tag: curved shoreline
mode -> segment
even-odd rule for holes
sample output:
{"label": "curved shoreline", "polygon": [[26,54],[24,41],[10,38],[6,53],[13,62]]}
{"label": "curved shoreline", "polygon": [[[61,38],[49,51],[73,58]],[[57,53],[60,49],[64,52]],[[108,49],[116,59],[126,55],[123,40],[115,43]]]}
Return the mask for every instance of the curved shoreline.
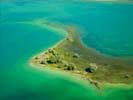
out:
{"label": "curved shoreline", "polygon": [[[128,86],[130,85],[132,88],[133,84],[132,79],[132,75],[131,73],[130,81],[128,80],[130,82],[126,82],[124,78],[124,83],[123,82],[121,83],[122,80],[117,77],[113,76],[113,78],[116,78],[115,82],[109,82],[113,80],[107,79],[106,79],[107,76],[102,76],[102,73],[101,74],[96,72],[97,73],[90,73],[86,72],[81,68],[82,66],[79,67],[78,65],[79,64],[80,65],[79,61],[80,62],[86,63],[81,65],[86,66],[88,62],[86,59],[87,59],[86,54],[85,55],[84,51],[89,54],[89,60],[90,64],[92,62],[97,64],[98,68],[104,68],[100,71],[107,70],[109,70],[106,67],[112,68],[111,67],[107,65],[111,65],[111,63],[115,63],[117,64],[117,61],[113,61],[113,62],[108,59],[108,61],[104,61],[105,59],[107,60],[107,58],[98,54],[94,51],[90,50],[90,48],[84,47],[84,46],[79,39],[76,34],[76,28],[72,26],[69,26],[67,30],[68,36],[64,38],[64,39],[60,41],[55,45],[53,46],[49,49],[32,58],[30,61],[30,64],[38,66],[44,67],[48,66],[49,68],[54,69],[54,70],[59,69],[60,71],[69,72],[72,74],[77,75],[83,79],[83,80],[87,80],[92,84],[93,84],[98,88],[100,88],[104,86],[109,83],[110,84],[116,84],[114,85],[120,84],[124,85],[123,84],[127,85]],[[69,57],[74,54],[73,52],[75,48],[80,48],[80,52],[83,57],[81,58],[77,57],[76,60],[72,60],[76,58]],[[51,62],[49,63],[45,60],[48,59],[50,58],[48,57],[54,57],[55,55],[57,56],[58,54],[61,58],[61,62]],[[65,69],[61,67],[64,66],[64,62],[62,65],[63,60],[65,63],[66,61],[68,65],[70,63],[75,64],[73,65],[77,67],[74,69]],[[97,81],[97,75],[94,74],[96,74],[101,75],[101,77],[105,78],[105,79],[100,80],[98,79]],[[57,55],[53,53],[55,53],[56,51]],[[97,59],[92,59],[94,58],[99,58]],[[46,62],[41,62],[44,60]],[[121,63],[121,60],[118,64],[118,66],[120,62]],[[119,69],[121,70],[120,71],[124,69]],[[90,60],[91,57],[92,60]],[[121,64],[122,66],[123,68],[123,65]],[[67,50],[64,50],[65,49]],[[77,63],[78,61],[78,64]],[[124,70],[125,72],[125,69]]]}

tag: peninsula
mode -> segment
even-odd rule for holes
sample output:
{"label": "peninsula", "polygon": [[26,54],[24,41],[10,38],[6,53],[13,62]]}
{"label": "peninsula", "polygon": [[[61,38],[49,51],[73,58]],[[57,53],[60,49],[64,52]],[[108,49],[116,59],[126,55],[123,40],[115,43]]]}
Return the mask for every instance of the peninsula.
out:
{"label": "peninsula", "polygon": [[132,85],[133,83],[133,67],[132,63],[129,63],[130,59],[126,60],[127,59],[122,59],[115,57],[110,57],[100,53],[91,48],[86,47],[82,42],[76,29],[75,26],[68,26],[66,30],[68,34],[64,39],[55,46],[50,48],[47,50],[33,57],[30,61],[31,64],[40,67],[44,67],[42,68],[48,67],[52,69],[58,69],[62,71],[69,72],[72,74],[75,74],[81,77],[82,79],[87,80],[92,84],[99,88],[105,84],[107,83],[112,84],[121,84]]}

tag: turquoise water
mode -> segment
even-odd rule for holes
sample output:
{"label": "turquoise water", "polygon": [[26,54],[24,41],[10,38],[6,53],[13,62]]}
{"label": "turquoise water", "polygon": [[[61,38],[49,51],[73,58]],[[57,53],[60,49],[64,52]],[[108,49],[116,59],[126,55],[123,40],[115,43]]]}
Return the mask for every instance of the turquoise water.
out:
{"label": "turquoise water", "polygon": [[123,4],[119,5],[104,5],[100,7],[96,8],[97,9],[93,11],[93,15],[91,15],[88,19],[88,23],[85,25],[88,27],[88,31],[89,33],[83,38],[83,42],[84,42],[89,46],[93,48],[94,48],[102,53],[114,56],[118,56],[123,57],[123,56],[130,57],[128,56],[132,57],[133,55],[133,19],[133,5],[127,4]]}
{"label": "turquoise water", "polygon": [[41,70],[33,68],[29,65],[29,61],[31,57],[44,50],[52,46],[59,41],[65,37],[57,33],[57,31],[51,31],[47,28],[41,27],[35,24],[26,24],[18,23],[16,22],[30,21],[38,19],[43,19],[47,20],[51,22],[58,22],[66,25],[73,24],[78,26],[84,30],[85,34],[83,34],[82,39],[85,44],[98,50],[103,53],[118,56],[133,56],[132,36],[133,30],[132,31],[133,4],[116,4],[96,3],[92,3],[70,2],[61,2],[51,1],[47,2],[42,0],[37,1],[31,0],[28,2],[25,1],[21,2],[17,0],[10,1],[9,0],[4,1],[0,5],[1,12],[0,15],[0,78],[0,100],[75,100],[132,100],[133,96],[133,88],[108,88],[103,91],[97,91],[94,87],[89,84],[86,87],[86,83],[78,83],[77,79],[66,76],[60,73],[47,70]]}

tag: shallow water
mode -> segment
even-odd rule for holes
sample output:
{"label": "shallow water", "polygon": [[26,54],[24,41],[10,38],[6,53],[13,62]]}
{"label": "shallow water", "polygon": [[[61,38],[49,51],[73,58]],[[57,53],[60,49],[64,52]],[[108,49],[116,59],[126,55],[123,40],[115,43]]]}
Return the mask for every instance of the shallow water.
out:
{"label": "shallow water", "polygon": [[[47,70],[43,71],[35,68],[32,68],[29,64],[29,59],[36,54],[43,51],[52,46],[59,41],[65,37],[55,32],[37,25],[32,25],[17,23],[16,22],[30,21],[38,19],[43,19],[48,20],[51,22],[58,22],[67,25],[71,24],[75,24],[83,29],[85,33],[90,33],[84,35],[87,37],[82,37],[83,41],[89,46],[94,48],[104,53],[120,56],[132,56],[133,52],[132,43],[132,32],[133,34],[132,26],[133,8],[133,4],[123,4],[119,5],[96,3],[82,3],[68,2],[45,2],[42,0],[37,1],[31,0],[28,2],[24,1],[22,2],[15,0],[11,2],[10,0],[5,0],[7,1],[0,4],[1,11],[0,18],[0,56],[0,91],[0,100],[62,100],[74,100],[72,99],[81,100],[131,100],[133,97],[133,88],[111,88],[111,87],[99,92],[91,85],[86,86],[86,83],[82,82],[78,83],[75,78],[71,78],[70,75],[66,76],[59,73]],[[104,48],[110,48],[114,49],[110,51]],[[113,45],[110,44],[118,44],[117,48]],[[121,45],[121,41],[124,42],[125,45]],[[118,23],[122,21],[122,19],[124,24]],[[114,25],[118,26],[116,30]],[[108,23],[107,17],[110,19]],[[123,33],[128,32],[121,35],[121,31]],[[118,51],[122,49],[122,53]],[[127,25],[125,26],[120,26],[118,25]],[[113,34],[110,36],[111,32]],[[108,27],[113,26],[114,27]],[[105,33],[108,32],[108,34]]]}

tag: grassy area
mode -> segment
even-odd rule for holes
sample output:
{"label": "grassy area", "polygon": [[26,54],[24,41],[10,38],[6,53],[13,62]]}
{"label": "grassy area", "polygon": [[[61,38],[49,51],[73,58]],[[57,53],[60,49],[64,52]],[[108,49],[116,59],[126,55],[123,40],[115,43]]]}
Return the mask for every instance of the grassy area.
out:
{"label": "grassy area", "polygon": [[68,35],[64,40],[54,47],[36,56],[31,59],[31,63],[38,66],[41,66],[45,68],[45,66],[49,66],[51,68],[60,69],[60,70],[69,72],[80,75],[83,79],[87,80],[98,87],[99,89],[100,84],[108,83],[112,83],[117,84],[117,83],[128,84],[128,85],[133,83],[133,65],[129,63],[129,60],[125,59],[115,58],[104,55],[101,54],[90,48],[88,48],[82,44],[77,33],[78,33],[75,28],[76,27],[70,27],[67,29]]}

